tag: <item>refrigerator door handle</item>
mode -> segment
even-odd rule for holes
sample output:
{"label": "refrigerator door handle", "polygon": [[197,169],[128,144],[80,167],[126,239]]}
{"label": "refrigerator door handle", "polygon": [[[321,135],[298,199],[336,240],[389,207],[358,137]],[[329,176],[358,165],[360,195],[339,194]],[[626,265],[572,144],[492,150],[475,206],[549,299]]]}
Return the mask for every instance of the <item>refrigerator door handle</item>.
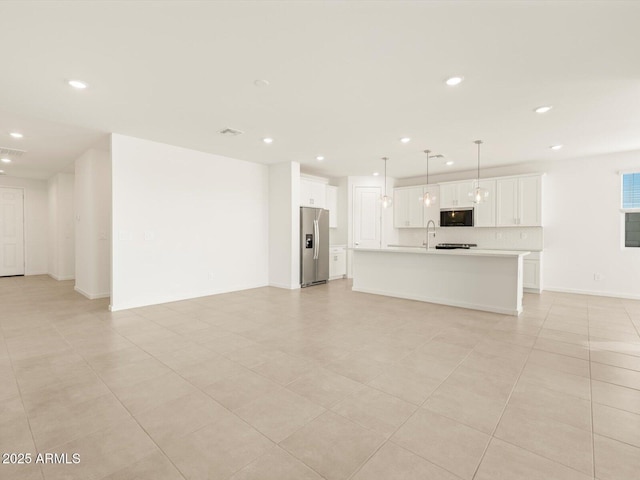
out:
{"label": "refrigerator door handle", "polygon": [[314,228],[314,254],[313,256],[314,260],[318,260],[319,244],[319,231],[318,220],[314,220],[314,224],[313,222]]}

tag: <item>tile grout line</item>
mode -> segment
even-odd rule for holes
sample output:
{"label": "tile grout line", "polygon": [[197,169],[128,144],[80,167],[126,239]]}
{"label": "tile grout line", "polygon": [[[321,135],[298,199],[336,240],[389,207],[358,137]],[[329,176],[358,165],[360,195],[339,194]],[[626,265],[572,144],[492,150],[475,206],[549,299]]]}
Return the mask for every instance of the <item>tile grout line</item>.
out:
{"label": "tile grout line", "polygon": [[[81,357],[85,363],[100,380],[105,386],[117,401],[125,410],[158,449],[169,461],[180,475],[186,480],[186,477],[173,461],[139,422],[138,420],[124,404],[107,383],[102,378],[86,358],[79,352],[75,348],[59,330],[53,323],[52,326],[77,355]],[[134,461],[120,469],[107,474],[104,478],[132,465],[138,462]],[[111,327],[107,326],[118,335],[140,348],[138,345],[132,342]],[[102,322],[100,318],[94,315],[97,321]],[[96,430],[88,435],[90,435],[101,430]],[[79,437],[74,440],[76,440],[83,437]],[[141,349],[147,353],[145,350]]]}
{"label": "tile grout line", "polygon": [[445,377],[431,393],[429,393],[425,399],[411,415],[403,422],[376,448],[356,469],[352,474],[347,477],[347,480],[352,479],[369,461],[382,448],[389,442],[409,451],[420,458],[446,471],[459,478],[461,477],[442,466],[402,446],[398,445],[390,439],[412,418],[417,414],[426,402],[440,387],[459,367],[469,355],[473,352],[474,346],[458,363],[454,369]]}
{"label": "tile grout line", "polygon": [[[4,345],[7,352],[7,356],[10,364],[16,386],[18,391],[18,395],[20,399],[31,437],[36,453],[39,451],[35,439],[31,425],[31,422],[27,413],[23,398],[22,392],[15,370],[13,359],[9,351],[8,345],[3,330],[2,336]],[[42,464],[40,464],[39,469],[41,476],[44,480],[46,480]]]}
{"label": "tile grout line", "polygon": [[[134,342],[135,346],[151,356],[153,358],[164,365],[175,374],[188,383],[198,391],[209,398],[222,408],[246,425],[276,447],[280,449],[288,455],[291,455],[287,450],[280,446],[279,442],[276,442],[271,439],[262,432],[242,418],[226,406],[220,403],[203,389],[193,383],[160,359]],[[157,444],[153,438],[139,422],[135,416],[130,413],[130,414],[139,425],[158,447],[160,450],[176,468],[185,479],[187,478],[183,472],[174,463],[170,456]],[[256,374],[277,385],[281,388],[285,388],[285,387],[264,376],[257,372],[226,357],[224,358]],[[248,462],[230,475],[229,478],[247,466],[259,459],[264,454],[262,454]],[[319,475],[324,478],[321,474],[298,458],[292,455],[296,459]],[[186,435],[190,435],[203,429],[210,425],[203,425]],[[211,351],[214,353],[223,357],[224,355]],[[319,415],[312,420],[325,413],[324,412]],[[319,405],[321,408],[325,408],[323,406]],[[231,375],[229,379],[235,375]],[[253,403],[253,401],[248,404],[248,405]],[[324,410],[329,412],[329,409]],[[315,402],[311,402],[317,405]],[[301,427],[295,431],[298,431]]]}
{"label": "tile grout line", "polygon": [[[495,437],[495,434],[498,428],[511,399],[514,391],[528,362],[532,352],[534,351],[535,341],[528,353],[526,358],[510,391],[500,415],[493,429],[489,435],[490,438],[485,447],[471,478],[473,480],[476,476],[492,441]],[[546,316],[540,330],[542,329],[547,317]]]}
{"label": "tile grout line", "polygon": [[[592,475],[595,480],[596,473],[595,446],[595,433],[593,399],[593,385],[592,372],[591,349],[590,320],[589,322],[589,308],[587,311],[587,328],[588,342],[589,372],[590,401],[591,427],[591,435],[592,457]],[[587,304],[588,307],[588,301]]]}

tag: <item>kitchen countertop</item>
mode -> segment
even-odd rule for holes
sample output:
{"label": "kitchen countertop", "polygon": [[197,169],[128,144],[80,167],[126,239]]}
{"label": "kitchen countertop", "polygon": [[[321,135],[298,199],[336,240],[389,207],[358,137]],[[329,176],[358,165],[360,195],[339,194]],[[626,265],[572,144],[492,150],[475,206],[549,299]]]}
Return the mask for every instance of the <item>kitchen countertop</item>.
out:
{"label": "kitchen countertop", "polygon": [[350,250],[357,251],[384,253],[406,253],[422,255],[447,255],[466,256],[511,257],[528,255],[532,251],[502,250],[478,249],[477,248],[465,249],[437,249],[433,248],[427,249],[423,247],[419,248],[411,247],[390,247],[386,248],[353,248]]}
{"label": "kitchen countertop", "polygon": [[[534,253],[539,253],[544,251],[540,249],[525,249],[521,250],[515,249],[490,248],[482,248],[479,250],[484,250],[507,251],[518,251]],[[424,245],[420,245],[398,244],[389,244],[387,248],[417,248],[424,249],[425,247]],[[471,247],[473,248],[477,249],[477,247]],[[464,241],[459,243],[465,243]]]}

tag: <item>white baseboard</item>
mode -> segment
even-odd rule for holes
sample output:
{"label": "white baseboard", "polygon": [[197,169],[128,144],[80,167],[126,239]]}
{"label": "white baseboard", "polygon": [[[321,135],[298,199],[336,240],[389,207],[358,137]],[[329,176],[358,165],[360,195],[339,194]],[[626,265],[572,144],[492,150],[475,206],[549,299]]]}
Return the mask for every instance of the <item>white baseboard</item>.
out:
{"label": "white baseboard", "polygon": [[299,289],[300,287],[300,285],[281,284],[279,283],[269,283],[269,286],[272,287],[285,289],[292,290]]}
{"label": "white baseboard", "polygon": [[74,286],[74,290],[87,298],[91,300],[110,297],[110,293],[105,293],[91,294],[87,292],[84,291],[76,286]]}
{"label": "white baseboard", "polygon": [[185,300],[189,300],[199,298],[227,293],[236,292],[269,286],[269,284],[260,282],[256,284],[238,285],[223,289],[208,291],[203,291],[187,295],[181,294],[155,299],[147,299],[137,302],[122,303],[117,305],[109,305],[109,310],[113,312],[143,307],[168,303]]}
{"label": "white baseboard", "polygon": [[599,296],[615,298],[626,299],[632,299],[636,300],[640,299],[640,295],[629,294],[625,294],[610,292],[575,289],[558,288],[545,286],[544,290],[547,291],[559,293],[564,293],[584,295]]}
{"label": "white baseboard", "polygon": [[63,276],[59,276],[51,273],[48,273],[49,276],[54,279],[58,281],[63,281],[76,279],[74,275]]}

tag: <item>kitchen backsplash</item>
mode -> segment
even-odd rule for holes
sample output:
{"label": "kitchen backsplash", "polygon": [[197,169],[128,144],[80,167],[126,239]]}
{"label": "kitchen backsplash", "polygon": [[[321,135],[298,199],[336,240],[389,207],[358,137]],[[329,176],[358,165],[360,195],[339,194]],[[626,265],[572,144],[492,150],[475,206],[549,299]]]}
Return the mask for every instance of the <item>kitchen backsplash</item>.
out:
{"label": "kitchen backsplash", "polygon": [[[432,245],[439,243],[476,243],[478,247],[487,249],[528,250],[539,251],[544,249],[543,227],[524,227],[490,228],[448,227],[436,229],[436,238],[431,240]],[[426,239],[426,229],[398,229],[398,244],[420,246]]]}

